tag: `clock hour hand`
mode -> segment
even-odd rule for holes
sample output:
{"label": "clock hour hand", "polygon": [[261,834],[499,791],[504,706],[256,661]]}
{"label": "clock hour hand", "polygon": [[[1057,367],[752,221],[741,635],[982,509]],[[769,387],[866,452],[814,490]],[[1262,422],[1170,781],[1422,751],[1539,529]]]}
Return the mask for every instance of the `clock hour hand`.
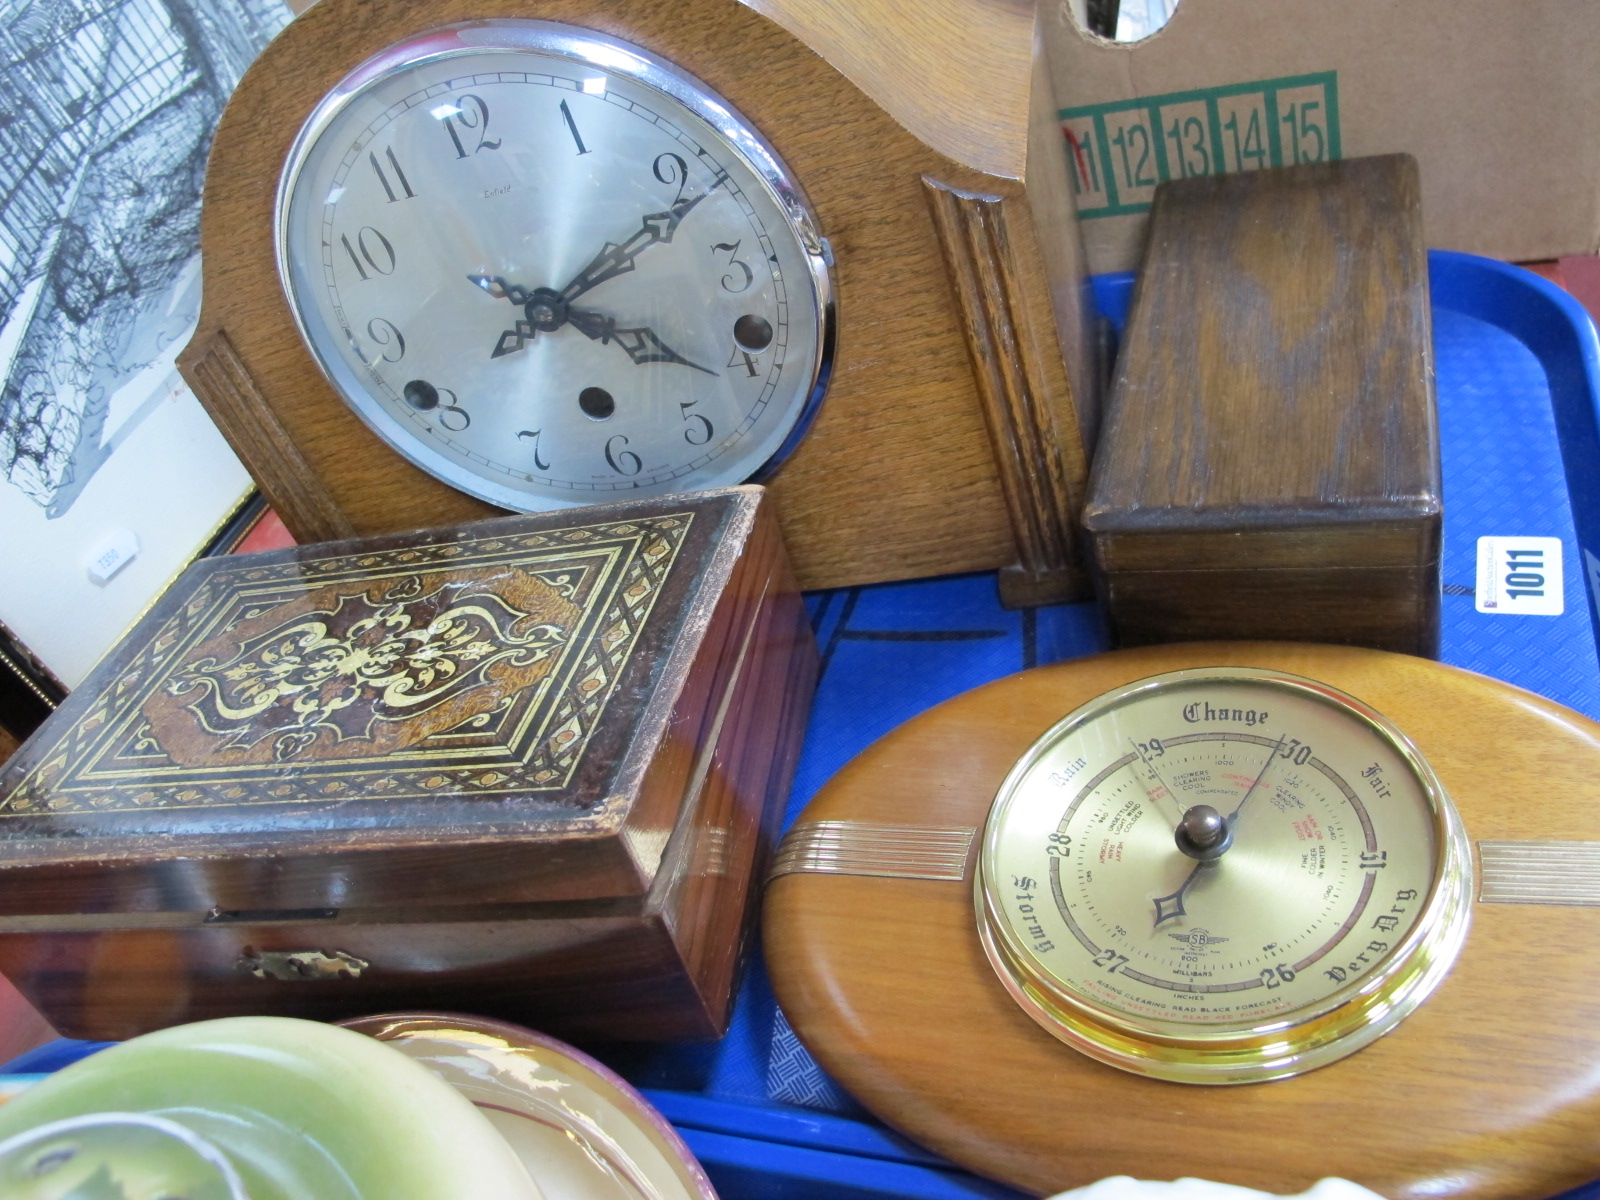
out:
{"label": "clock hour hand", "polygon": [[525,305],[533,295],[529,290],[511,283],[499,276],[477,275],[468,274],[467,279],[494,298],[507,300],[520,307]]}
{"label": "clock hour hand", "polygon": [[512,328],[501,333],[489,357],[496,358],[521,350],[541,332],[549,333],[569,323],[592,340],[619,345],[636,365],[657,362],[682,364],[716,377],[717,372],[685,358],[663,342],[650,327],[617,327],[615,319],[594,311],[570,308],[564,295],[545,288],[529,290],[497,276],[469,275],[468,280],[496,299],[504,299],[523,308],[525,314]]}
{"label": "clock hour hand", "polygon": [[653,330],[647,327],[618,327],[614,319],[590,310],[568,309],[567,321],[586,336],[603,344],[615,341],[637,366],[657,362],[682,364],[715,377],[717,372],[685,358],[663,343]]}
{"label": "clock hour hand", "polygon": [[[506,300],[526,310],[536,293],[496,275],[469,274],[466,278],[493,298]],[[521,350],[541,330],[553,327],[549,321],[537,324],[530,318],[526,317],[517,321],[512,329],[502,332],[490,354],[492,359]]]}
{"label": "clock hour hand", "polygon": [[710,186],[698,195],[681,200],[666,211],[644,215],[639,228],[621,244],[609,243],[560,290],[562,300],[570,302],[602,283],[634,269],[636,258],[647,248],[658,243],[670,243],[681,223],[690,212],[728,179],[727,173],[719,173]]}

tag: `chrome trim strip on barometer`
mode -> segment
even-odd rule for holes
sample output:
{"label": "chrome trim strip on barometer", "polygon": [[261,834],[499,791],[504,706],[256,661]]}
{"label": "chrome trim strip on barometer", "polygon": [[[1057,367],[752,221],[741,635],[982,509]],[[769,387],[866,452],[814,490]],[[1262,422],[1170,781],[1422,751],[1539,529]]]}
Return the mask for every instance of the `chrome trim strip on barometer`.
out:
{"label": "chrome trim strip on barometer", "polygon": [[971,828],[926,827],[849,821],[821,821],[796,824],[783,838],[768,878],[801,872],[952,881],[965,880],[969,855],[978,830]]}
{"label": "chrome trim strip on barometer", "polygon": [[1600,906],[1600,842],[1556,841],[1486,841],[1478,843],[1481,877],[1478,899],[1482,903],[1566,906]]}

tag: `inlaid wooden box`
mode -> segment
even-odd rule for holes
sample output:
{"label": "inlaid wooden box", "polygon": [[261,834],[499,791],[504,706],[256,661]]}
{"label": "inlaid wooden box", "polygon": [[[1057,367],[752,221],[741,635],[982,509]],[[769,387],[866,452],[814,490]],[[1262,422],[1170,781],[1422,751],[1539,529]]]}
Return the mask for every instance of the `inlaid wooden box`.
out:
{"label": "inlaid wooden box", "polygon": [[1416,163],[1396,155],[1169,183],[1157,192],[1146,251],[1092,473],[1083,523],[1094,547],[1098,586],[1118,644],[1238,638],[1326,641],[1433,656],[1438,642],[1442,495],[1427,276]]}
{"label": "inlaid wooden box", "polygon": [[0,773],[0,969],[67,1035],[111,1039],[202,1017],[252,1012],[335,1018],[402,1006],[487,1013],[574,1035],[637,1038],[714,1037],[723,1030],[760,871],[792,774],[816,676],[816,648],[764,490],[747,487],[196,563]]}

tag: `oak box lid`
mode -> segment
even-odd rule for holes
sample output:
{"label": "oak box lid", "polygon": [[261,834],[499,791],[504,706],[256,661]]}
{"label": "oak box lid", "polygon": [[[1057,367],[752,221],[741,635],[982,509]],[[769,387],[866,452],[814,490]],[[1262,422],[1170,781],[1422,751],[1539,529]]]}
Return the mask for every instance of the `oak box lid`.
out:
{"label": "oak box lid", "polygon": [[744,488],[492,520],[449,528],[202,561],[192,566],[0,773],[0,914],[343,909],[608,901],[643,896],[657,873],[696,762],[717,639],[728,636],[718,606],[758,520],[770,521],[762,488]]}
{"label": "oak box lid", "polygon": [[1318,566],[1415,567],[1437,557],[1442,496],[1427,274],[1416,162],[1404,154],[1171,182],[1157,191],[1144,260],[1092,472],[1084,521],[1105,569],[1197,569]]}

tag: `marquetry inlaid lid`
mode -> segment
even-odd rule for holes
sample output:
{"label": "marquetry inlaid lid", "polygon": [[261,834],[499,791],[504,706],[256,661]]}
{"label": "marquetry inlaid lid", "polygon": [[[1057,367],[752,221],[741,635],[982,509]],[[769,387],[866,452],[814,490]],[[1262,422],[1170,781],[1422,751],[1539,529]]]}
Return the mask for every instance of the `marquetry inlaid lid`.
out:
{"label": "marquetry inlaid lid", "polygon": [[[542,899],[644,892],[671,827],[684,780],[646,779],[706,633],[704,612],[719,594],[763,497],[758,488],[507,518],[430,531],[195,563],[0,774],[0,868],[14,881],[20,869],[172,856],[253,859],[345,854],[359,865],[335,869],[348,883],[375,854],[399,853],[388,888],[404,898],[427,895],[427,852],[480,860],[487,883],[513,849],[546,842],[565,866],[495,898]],[[473,888],[471,869],[444,900]]]}

